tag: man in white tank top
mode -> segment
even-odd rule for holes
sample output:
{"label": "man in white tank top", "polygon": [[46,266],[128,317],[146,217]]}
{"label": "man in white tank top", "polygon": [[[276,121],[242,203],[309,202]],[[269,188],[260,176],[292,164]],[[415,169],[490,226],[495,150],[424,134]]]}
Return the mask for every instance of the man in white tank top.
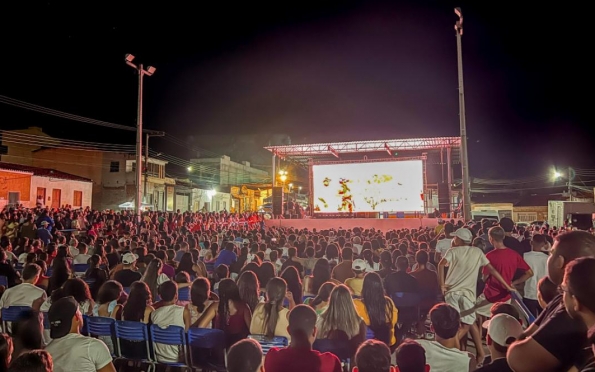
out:
{"label": "man in white tank top", "polygon": [[458,311],[453,307],[445,303],[441,303],[434,306],[430,312],[430,317],[432,324],[432,328],[435,335],[435,341],[423,340],[416,340],[424,349],[426,353],[426,362],[430,367],[430,371],[441,372],[455,371],[460,372],[467,371],[474,371],[476,367],[475,359],[471,354],[458,350],[459,341],[457,336],[460,326],[460,316]]}
{"label": "man in white tank top", "polygon": [[[159,286],[159,293],[164,305],[152,312],[151,317],[152,324],[156,325],[162,328],[166,328],[169,326],[179,326],[187,330],[190,323],[190,312],[184,307],[176,305],[178,297],[178,288],[176,283],[172,281],[166,281]],[[155,353],[159,362],[175,363],[183,360],[182,350],[179,346],[155,344]]]}

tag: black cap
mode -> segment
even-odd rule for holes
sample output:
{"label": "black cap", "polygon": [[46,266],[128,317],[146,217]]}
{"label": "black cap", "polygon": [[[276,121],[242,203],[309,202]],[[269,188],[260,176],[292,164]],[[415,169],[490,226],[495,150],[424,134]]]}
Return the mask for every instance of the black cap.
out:
{"label": "black cap", "polygon": [[50,325],[50,337],[53,339],[61,338],[69,334],[72,326],[72,320],[78,310],[79,306],[75,299],[70,296],[59,299],[51,304],[48,314]]}

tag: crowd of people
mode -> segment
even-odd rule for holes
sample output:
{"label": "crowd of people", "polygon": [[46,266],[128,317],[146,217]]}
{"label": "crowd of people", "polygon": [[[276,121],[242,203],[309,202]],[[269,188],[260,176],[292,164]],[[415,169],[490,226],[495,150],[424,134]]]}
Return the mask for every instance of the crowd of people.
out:
{"label": "crowd of people", "polygon": [[[258,221],[246,225],[220,214],[145,212],[139,224],[132,213],[61,209],[37,208],[5,209],[0,215],[0,311],[16,306],[25,307],[16,320],[5,323],[0,341],[0,371],[86,371],[145,370],[146,366],[129,361],[150,359],[153,353],[159,365],[187,361],[183,345],[156,344],[153,351],[136,342],[121,342],[112,336],[84,335],[85,318],[100,317],[166,327],[217,329],[223,332],[226,358],[220,358],[220,350],[212,350],[206,357],[232,372],[344,371],[347,367],[359,372],[496,371],[595,371],[591,343],[595,342],[595,235],[587,231],[567,231],[548,226],[518,227],[508,218],[470,223],[440,220],[438,226],[384,231],[363,228],[322,230],[266,227]],[[262,349],[261,342],[282,339],[281,346]],[[113,360],[119,352],[126,351],[127,360]]]}

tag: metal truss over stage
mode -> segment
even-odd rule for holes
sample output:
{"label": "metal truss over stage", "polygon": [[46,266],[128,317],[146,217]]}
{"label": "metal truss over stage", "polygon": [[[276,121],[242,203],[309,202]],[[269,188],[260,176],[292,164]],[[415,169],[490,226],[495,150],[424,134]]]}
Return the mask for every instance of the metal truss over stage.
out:
{"label": "metal truss over stage", "polygon": [[461,146],[461,141],[460,137],[435,137],[431,138],[419,138],[367,141],[340,142],[334,143],[301,144],[295,145],[273,146],[264,147],[269,151],[274,155],[286,160],[301,163],[305,162],[308,158],[319,160],[322,158],[330,158],[339,159],[342,154],[361,154],[379,152],[386,152],[391,156],[398,151],[414,151],[450,149],[457,149]]}

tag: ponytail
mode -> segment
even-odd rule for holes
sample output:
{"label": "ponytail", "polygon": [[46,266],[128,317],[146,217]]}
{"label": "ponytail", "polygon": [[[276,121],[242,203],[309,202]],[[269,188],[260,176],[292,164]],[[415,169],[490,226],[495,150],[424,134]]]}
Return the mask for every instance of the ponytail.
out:
{"label": "ponytail", "polygon": [[277,300],[276,302],[274,299],[264,304],[264,320],[265,336],[268,338],[273,338],[275,334],[276,327],[279,316],[277,307],[278,307]]}

